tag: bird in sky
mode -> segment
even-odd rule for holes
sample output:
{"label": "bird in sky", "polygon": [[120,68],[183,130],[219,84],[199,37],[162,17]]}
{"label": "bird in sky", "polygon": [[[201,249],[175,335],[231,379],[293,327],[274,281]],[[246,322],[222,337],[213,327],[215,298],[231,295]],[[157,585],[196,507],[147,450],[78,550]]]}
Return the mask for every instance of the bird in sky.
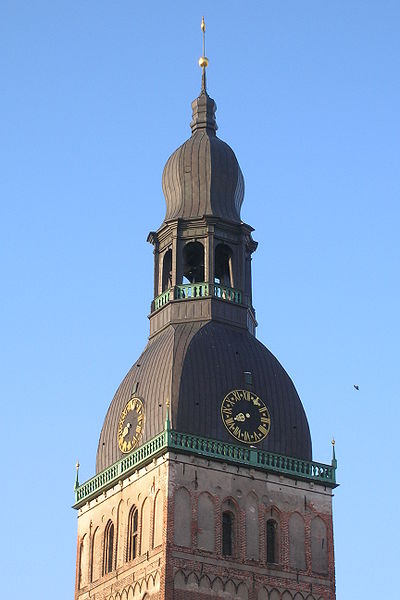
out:
{"label": "bird in sky", "polygon": [[358,392],[359,389],[359,385],[354,384],[353,386]]}

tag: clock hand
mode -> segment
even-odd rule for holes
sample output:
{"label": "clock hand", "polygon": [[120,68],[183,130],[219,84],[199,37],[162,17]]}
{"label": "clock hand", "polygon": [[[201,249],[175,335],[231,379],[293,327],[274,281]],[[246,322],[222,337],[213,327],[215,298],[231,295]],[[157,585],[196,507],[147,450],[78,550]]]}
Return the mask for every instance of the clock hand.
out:
{"label": "clock hand", "polygon": [[122,438],[124,438],[128,433],[131,426],[131,425],[129,422],[125,427],[122,434]]}
{"label": "clock hand", "polygon": [[246,418],[244,414],[242,413],[238,413],[234,418],[234,420],[241,422],[244,422]]}

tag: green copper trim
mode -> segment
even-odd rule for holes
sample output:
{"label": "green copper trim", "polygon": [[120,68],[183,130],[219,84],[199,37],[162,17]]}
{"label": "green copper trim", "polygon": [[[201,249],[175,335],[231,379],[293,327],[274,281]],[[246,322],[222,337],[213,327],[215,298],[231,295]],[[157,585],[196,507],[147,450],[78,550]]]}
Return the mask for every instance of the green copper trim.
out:
{"label": "green copper trim", "polygon": [[202,282],[197,283],[177,285],[174,288],[174,299],[178,300],[185,299],[190,299],[202,297],[207,297],[211,295],[212,287],[208,283]]}
{"label": "green copper trim", "polygon": [[263,451],[256,448],[239,446],[216,440],[178,432],[170,429],[169,419],[167,416],[165,429],[152,439],[86,482],[75,489],[75,503],[73,507],[77,509],[112,487],[120,480],[127,477],[152,460],[170,450],[192,454],[203,457],[246,466],[268,472],[272,472],[294,478],[320,483],[332,488],[336,487],[336,464],[331,465],[298,459]]}
{"label": "green copper trim", "polygon": [[170,298],[170,294],[172,290],[173,289],[168,289],[160,295],[159,296],[155,298],[154,302],[155,310],[157,310],[169,302]]}
{"label": "green copper trim", "polygon": [[214,297],[238,304],[242,304],[242,291],[223,285],[217,283],[211,284],[204,282],[197,283],[177,285],[165,291],[154,299],[154,310],[157,310],[165,305],[172,300],[182,300],[209,297]]}

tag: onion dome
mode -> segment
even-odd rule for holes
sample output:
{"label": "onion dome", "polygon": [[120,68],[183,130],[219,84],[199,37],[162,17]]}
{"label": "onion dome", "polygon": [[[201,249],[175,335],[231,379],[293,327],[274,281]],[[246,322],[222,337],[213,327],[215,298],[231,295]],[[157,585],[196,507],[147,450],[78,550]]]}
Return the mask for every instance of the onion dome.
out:
{"label": "onion dome", "polygon": [[204,84],[200,95],[192,103],[193,112],[191,126],[192,136],[172,154],[165,165],[162,180],[163,191],[167,206],[165,221],[180,218],[188,219],[210,215],[234,222],[240,222],[240,211],[244,196],[244,179],[236,157],[231,147],[216,136],[217,126],[215,118],[216,102],[208,95]]}

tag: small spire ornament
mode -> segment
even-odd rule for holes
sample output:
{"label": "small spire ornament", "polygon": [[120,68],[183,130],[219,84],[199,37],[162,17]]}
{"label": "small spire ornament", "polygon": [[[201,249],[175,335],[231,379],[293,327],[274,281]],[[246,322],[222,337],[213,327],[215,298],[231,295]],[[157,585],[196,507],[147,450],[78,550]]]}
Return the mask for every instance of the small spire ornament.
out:
{"label": "small spire ornament", "polygon": [[169,431],[170,429],[170,422],[169,413],[170,401],[167,397],[165,404],[166,404],[166,411],[165,426],[165,430]]}
{"label": "small spire ornament", "polygon": [[78,460],[76,463],[76,477],[75,481],[74,490],[76,490],[79,486],[79,470],[80,464]]}
{"label": "small spire ornament", "polygon": [[205,37],[206,27],[204,19],[203,15],[201,25],[201,29],[203,33],[203,38],[202,55],[199,59],[199,65],[202,69],[202,91],[206,92],[206,67],[207,69],[209,63],[208,59],[205,55]]}
{"label": "small spire ornament", "polygon": [[335,443],[336,443],[334,438],[333,437],[331,442],[332,444],[332,466],[336,468],[337,464],[337,462],[335,452]]}

